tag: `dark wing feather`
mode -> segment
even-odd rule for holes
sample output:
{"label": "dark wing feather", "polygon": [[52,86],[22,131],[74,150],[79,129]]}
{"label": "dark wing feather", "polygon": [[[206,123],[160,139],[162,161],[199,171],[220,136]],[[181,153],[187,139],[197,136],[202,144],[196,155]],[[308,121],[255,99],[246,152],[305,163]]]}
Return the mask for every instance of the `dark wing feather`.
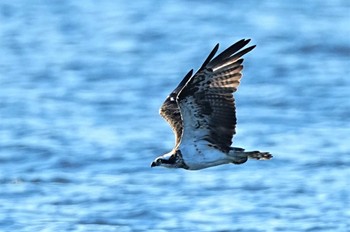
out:
{"label": "dark wing feather", "polygon": [[[160,115],[168,122],[172,129],[175,135],[175,145],[176,147],[179,143],[181,139],[183,128],[182,118],[178,104],[176,100],[177,96],[180,91],[186,84],[192,76],[193,72],[193,69],[187,73],[183,79],[179,84],[170,94],[166,99],[162,105],[159,111]],[[204,62],[202,66],[202,68],[206,67],[206,66],[212,59],[217,51],[219,47],[219,44],[217,44],[208,56]]]}
{"label": "dark wing feather", "polygon": [[160,115],[169,123],[175,135],[175,144],[176,146],[179,142],[181,138],[183,128],[180,110],[176,101],[177,96],[179,92],[185,85],[192,76],[193,72],[193,69],[187,73],[183,79],[179,84],[170,94],[166,99],[162,105],[159,111]]}
{"label": "dark wing feather", "polygon": [[[236,121],[235,105],[233,95],[239,85],[242,74],[241,72],[243,68],[242,63],[243,61],[242,56],[252,50],[256,46],[252,46],[245,49],[241,50],[244,46],[248,44],[250,40],[241,40],[234,44],[210,61],[207,59],[198,71],[187,83],[178,94],[177,100],[183,120],[183,125],[184,129],[182,138],[186,140],[188,139],[192,141],[205,140],[222,151],[228,152],[232,143],[232,138],[235,133]],[[212,58],[215,54],[212,53],[208,56]],[[214,50],[217,50],[217,45]]]}

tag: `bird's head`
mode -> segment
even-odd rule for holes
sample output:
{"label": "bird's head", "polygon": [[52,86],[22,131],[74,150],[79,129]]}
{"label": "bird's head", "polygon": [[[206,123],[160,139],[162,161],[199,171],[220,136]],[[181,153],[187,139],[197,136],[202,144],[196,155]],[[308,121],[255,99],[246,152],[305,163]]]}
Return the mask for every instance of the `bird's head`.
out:
{"label": "bird's head", "polygon": [[158,157],[151,163],[151,167],[162,166],[168,168],[187,168],[187,166],[184,162],[181,155],[180,151],[173,152],[173,151],[162,156]]}
{"label": "bird's head", "polygon": [[166,162],[166,160],[161,157],[163,156],[161,156],[157,158],[151,163],[151,167],[161,166],[165,166],[164,165]]}

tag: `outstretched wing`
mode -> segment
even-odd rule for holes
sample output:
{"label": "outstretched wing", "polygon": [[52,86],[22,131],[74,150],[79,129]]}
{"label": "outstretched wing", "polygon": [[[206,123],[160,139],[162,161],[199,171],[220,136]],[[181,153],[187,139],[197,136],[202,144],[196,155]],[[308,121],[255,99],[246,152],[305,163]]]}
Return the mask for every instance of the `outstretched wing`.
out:
{"label": "outstretched wing", "polygon": [[175,144],[176,146],[179,142],[181,138],[183,128],[181,114],[180,115],[180,110],[176,101],[177,96],[179,92],[185,85],[192,76],[193,70],[194,69],[190,70],[179,84],[170,94],[166,99],[162,105],[159,111],[160,115],[170,124],[175,135]]}
{"label": "outstretched wing", "polygon": [[213,59],[212,59],[219,45],[217,45],[194,76],[188,80],[181,90],[177,95],[177,99],[183,121],[183,130],[182,141],[197,141],[204,140],[208,142],[212,145],[225,152],[228,152],[232,143],[232,138],[235,133],[236,121],[235,105],[233,95],[239,84],[242,76],[243,62],[242,56],[252,50],[256,46],[251,46],[242,50],[241,49],[248,44],[250,40],[243,39],[232,45]]}
{"label": "outstretched wing", "polygon": [[[159,111],[160,115],[168,122],[172,129],[174,133],[175,137],[175,147],[180,143],[182,135],[183,129],[183,123],[182,118],[178,104],[177,100],[176,100],[179,93],[190,79],[191,78],[193,73],[193,69],[187,73],[183,79],[179,84],[170,94],[166,99],[162,105]],[[208,56],[202,66],[205,66],[213,57],[217,51],[219,46],[217,44]]]}

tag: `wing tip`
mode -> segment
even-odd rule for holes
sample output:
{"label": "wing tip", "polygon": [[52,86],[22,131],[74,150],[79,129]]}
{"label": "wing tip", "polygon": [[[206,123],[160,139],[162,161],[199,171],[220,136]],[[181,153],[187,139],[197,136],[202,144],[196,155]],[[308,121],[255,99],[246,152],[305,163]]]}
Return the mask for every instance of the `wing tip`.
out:
{"label": "wing tip", "polygon": [[249,38],[247,39],[242,39],[236,42],[230,46],[214,58],[212,59],[208,65],[208,67],[212,67],[221,66],[221,62],[222,64],[225,60],[226,61],[232,57],[240,58],[242,56],[256,47],[256,45],[253,45],[247,48],[243,48],[252,40]]}
{"label": "wing tip", "polygon": [[201,70],[203,69],[207,66],[208,62],[209,64],[217,52],[219,48],[219,43],[217,43],[210,53],[206,59],[203,63],[201,67],[198,69]]}

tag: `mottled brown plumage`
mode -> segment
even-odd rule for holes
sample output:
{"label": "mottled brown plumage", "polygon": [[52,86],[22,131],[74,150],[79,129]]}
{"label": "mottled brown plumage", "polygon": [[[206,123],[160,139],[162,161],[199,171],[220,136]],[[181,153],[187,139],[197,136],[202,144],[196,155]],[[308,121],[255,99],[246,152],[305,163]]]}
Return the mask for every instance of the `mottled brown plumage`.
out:
{"label": "mottled brown plumage", "polygon": [[162,105],[159,111],[160,115],[169,123],[175,135],[175,145],[178,145],[180,142],[183,128],[181,114],[176,100],[179,92],[185,85],[190,78],[192,77],[193,70],[194,69],[190,70],[179,84],[166,99]]}
{"label": "mottled brown plumage", "polygon": [[[160,110],[160,114],[165,118],[172,128],[175,134],[175,148],[179,145],[184,134],[184,130],[196,130],[195,134],[191,132],[192,139],[200,140],[203,139],[209,142],[212,146],[216,147],[224,152],[228,152],[232,143],[232,138],[235,133],[236,120],[235,105],[232,93],[236,91],[242,76],[241,72],[243,68],[242,63],[243,61],[242,56],[252,50],[256,46],[251,46],[242,50],[241,49],[248,44],[250,40],[243,39],[234,44],[214,58],[215,54],[218,50],[219,44],[216,45],[196,74],[192,76],[192,70],[188,73],[174,91],[167,97]],[[189,116],[183,121],[185,114]]]}

